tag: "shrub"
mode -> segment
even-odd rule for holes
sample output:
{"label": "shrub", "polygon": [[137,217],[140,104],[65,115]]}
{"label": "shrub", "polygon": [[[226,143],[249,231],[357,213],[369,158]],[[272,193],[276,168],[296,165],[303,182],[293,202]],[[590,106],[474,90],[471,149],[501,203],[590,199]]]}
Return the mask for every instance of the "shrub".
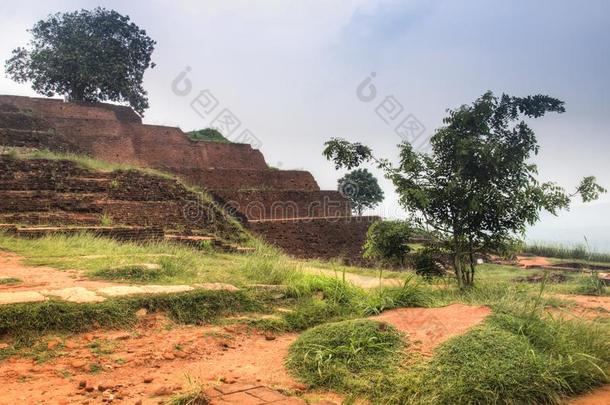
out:
{"label": "shrub", "polygon": [[344,392],[352,392],[356,390],[361,390],[373,380],[372,375],[381,372],[388,373],[399,363],[404,345],[401,334],[392,327],[384,323],[368,320],[349,320],[321,325],[311,329],[302,334],[290,348],[287,363],[288,368],[299,378],[312,386],[329,388]]}
{"label": "shrub", "polygon": [[375,260],[387,265],[403,265],[406,257],[410,250],[408,244],[412,231],[409,225],[403,221],[379,221],[372,224],[367,231],[367,236],[364,248],[364,258]]}
{"label": "shrub", "polygon": [[204,128],[206,129],[197,130],[186,133],[192,140],[199,141],[215,142],[224,143],[231,143],[227,138],[222,135],[219,131],[213,128]]}
{"label": "shrub", "polygon": [[593,271],[589,276],[584,276],[579,283],[577,288],[577,292],[582,294],[600,296],[605,294],[606,287],[604,283],[598,276],[597,272]]}
{"label": "shrub", "polygon": [[441,277],[445,275],[445,271],[437,258],[439,253],[437,250],[430,247],[423,248],[414,254],[412,259],[416,274],[417,274],[429,280],[435,277]]}

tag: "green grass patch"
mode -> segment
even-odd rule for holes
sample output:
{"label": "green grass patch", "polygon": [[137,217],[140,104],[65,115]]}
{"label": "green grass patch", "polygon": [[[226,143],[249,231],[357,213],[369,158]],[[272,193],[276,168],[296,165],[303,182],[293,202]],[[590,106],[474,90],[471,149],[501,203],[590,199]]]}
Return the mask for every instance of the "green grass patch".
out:
{"label": "green grass patch", "polygon": [[7,277],[3,278],[0,278],[0,285],[14,285],[22,283],[22,280],[17,278],[11,277]]}
{"label": "green grass patch", "polygon": [[223,143],[233,143],[222,135],[218,130],[211,128],[206,128],[204,129],[191,131],[186,133],[189,138],[196,141],[201,141]]}
{"label": "green grass patch", "polygon": [[172,321],[188,324],[197,324],[212,322],[221,316],[242,312],[259,311],[264,310],[264,304],[246,291],[231,292],[221,291],[196,290],[183,293],[133,296],[123,298],[109,299],[100,303],[74,303],[53,300],[44,302],[4,305],[0,306],[0,335],[20,339],[50,333],[74,333],[83,332],[96,328],[122,328],[132,326],[136,320],[135,312],[142,308],[152,312],[161,312],[167,314]]}
{"label": "green grass patch", "polygon": [[313,387],[326,388],[340,391],[345,393],[364,392],[370,387],[380,373],[392,373],[403,357],[404,342],[401,334],[388,324],[369,320],[349,320],[340,322],[321,325],[304,332],[290,348],[286,365],[298,378]]}

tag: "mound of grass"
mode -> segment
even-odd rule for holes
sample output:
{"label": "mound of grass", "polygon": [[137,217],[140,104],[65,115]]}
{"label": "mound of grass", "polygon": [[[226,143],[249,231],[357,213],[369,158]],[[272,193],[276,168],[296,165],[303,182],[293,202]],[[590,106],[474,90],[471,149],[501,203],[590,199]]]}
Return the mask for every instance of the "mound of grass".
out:
{"label": "mound of grass", "polygon": [[187,132],[188,137],[193,140],[198,141],[202,141],[224,143],[233,143],[225,137],[217,130],[213,128],[206,128],[204,129]]}
{"label": "mound of grass", "polygon": [[423,385],[422,395],[426,403],[447,404],[491,404],[544,403],[546,398],[553,395],[553,381],[546,369],[544,359],[532,349],[527,339],[495,327],[485,327],[473,330],[465,335],[454,339],[441,347],[422,377]]}
{"label": "mound of grass", "polygon": [[466,334],[452,339],[441,346],[432,360],[425,367],[417,385],[408,387],[409,391],[415,393],[409,402],[427,404],[510,404],[531,403],[560,404],[565,397],[579,394],[608,381],[607,374],[610,364],[610,344],[607,340],[608,330],[606,326],[580,320],[555,319],[532,312],[507,311],[494,315],[482,326],[472,330]]}
{"label": "mound of grass", "polygon": [[322,387],[344,392],[365,392],[380,373],[392,373],[392,369],[396,367],[403,356],[404,343],[401,334],[394,328],[384,323],[368,320],[349,320],[321,325],[304,332],[290,348],[289,355],[286,365],[299,379],[314,387]]}

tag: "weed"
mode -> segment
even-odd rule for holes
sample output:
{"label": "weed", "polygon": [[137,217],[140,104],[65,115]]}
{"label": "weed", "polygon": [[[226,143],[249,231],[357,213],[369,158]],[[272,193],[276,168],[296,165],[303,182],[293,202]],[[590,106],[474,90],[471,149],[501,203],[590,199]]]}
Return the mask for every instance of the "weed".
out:
{"label": "weed", "polygon": [[205,392],[203,384],[200,382],[187,375],[187,382],[188,386],[187,390],[181,393],[175,395],[165,402],[165,405],[206,405],[210,403],[210,399]]}

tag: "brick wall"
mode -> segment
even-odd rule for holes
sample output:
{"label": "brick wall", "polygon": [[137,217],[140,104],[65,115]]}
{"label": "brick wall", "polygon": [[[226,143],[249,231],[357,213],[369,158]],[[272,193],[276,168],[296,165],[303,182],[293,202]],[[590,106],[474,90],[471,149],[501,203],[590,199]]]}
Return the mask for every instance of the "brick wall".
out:
{"label": "brick wall", "polygon": [[337,216],[351,216],[350,203],[337,191],[316,191],[286,190],[280,191],[272,190],[268,191],[256,190],[249,191],[227,190],[219,190],[212,192],[221,198],[229,206],[245,215],[249,220],[295,218]]}
{"label": "brick wall", "polygon": [[187,182],[211,190],[265,190],[269,191],[274,190],[302,190],[315,191],[320,189],[311,173],[304,171],[259,170],[223,168],[209,169],[193,169],[177,167],[169,169],[171,172],[176,173]]}
{"label": "brick wall", "polygon": [[305,258],[321,258],[325,259],[339,257],[348,262],[356,263],[361,261],[362,247],[365,241],[367,229],[378,217],[340,217],[336,218],[329,218],[302,220],[263,221],[250,221],[247,226],[269,243],[279,247],[295,256]]}

